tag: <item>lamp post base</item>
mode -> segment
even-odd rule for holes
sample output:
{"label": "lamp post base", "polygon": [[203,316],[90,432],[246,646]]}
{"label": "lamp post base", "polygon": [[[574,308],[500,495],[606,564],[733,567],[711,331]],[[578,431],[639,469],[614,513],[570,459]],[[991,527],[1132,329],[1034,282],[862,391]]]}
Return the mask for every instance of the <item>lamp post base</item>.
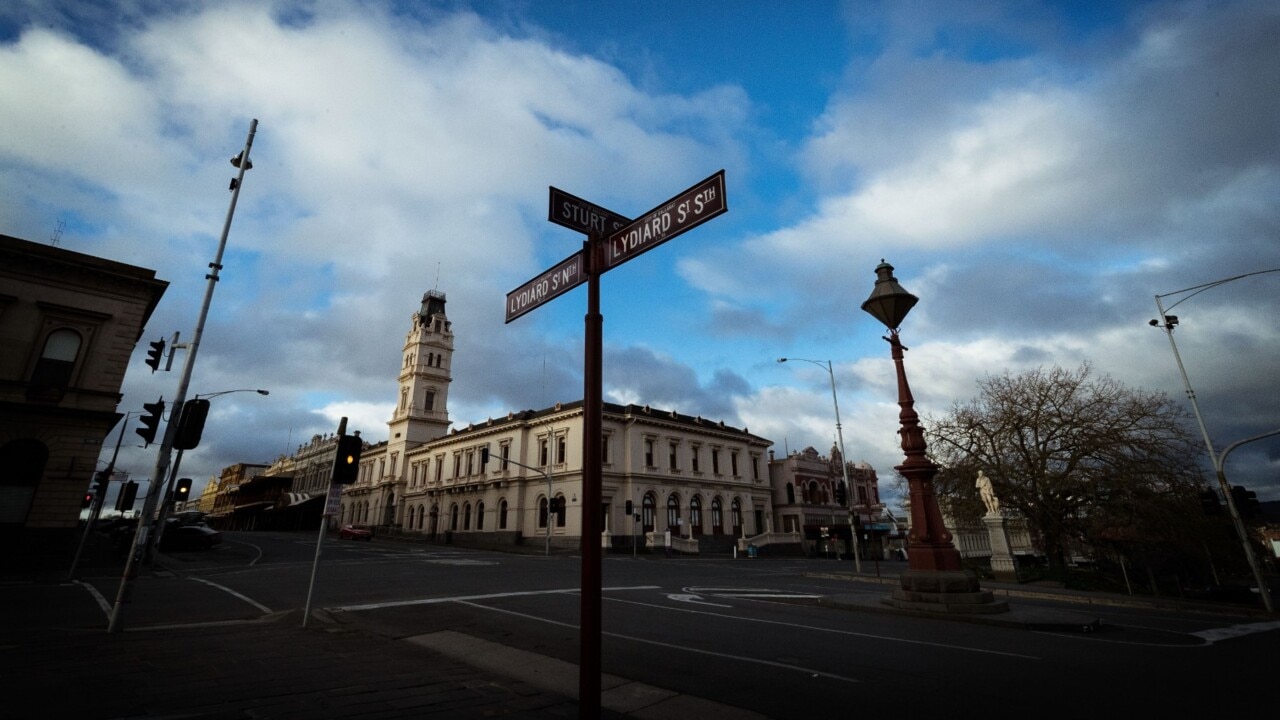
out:
{"label": "lamp post base", "polygon": [[944,614],[996,614],[1010,611],[1006,600],[997,600],[991,592],[981,589],[976,575],[969,571],[906,570],[900,577],[900,587],[882,602],[897,608]]}

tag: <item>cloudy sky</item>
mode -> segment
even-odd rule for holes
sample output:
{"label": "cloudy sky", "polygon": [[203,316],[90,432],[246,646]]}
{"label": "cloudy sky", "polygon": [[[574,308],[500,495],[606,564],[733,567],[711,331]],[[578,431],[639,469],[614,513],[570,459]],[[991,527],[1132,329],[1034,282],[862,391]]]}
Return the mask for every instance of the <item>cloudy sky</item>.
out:
{"label": "cloudy sky", "polygon": [[[260,122],[189,394],[264,387],[216,399],[202,446],[185,454],[182,473],[202,482],[232,462],[268,462],[347,417],[368,439],[386,439],[404,334],[425,290],[444,290],[457,339],[449,412],[456,425],[582,398],[584,287],[504,325],[504,295],[580,247],[582,235],[546,221],[549,185],[633,217],[724,168],[729,212],[604,275],[605,397],[724,420],[773,440],[777,451],[832,447],[835,426],[827,368],[778,356],[833,362],[847,455],[872,463],[889,491],[898,449],[896,389],[882,327],[860,310],[882,257],[920,302],[901,329],[918,410],[928,416],[972,397],[985,374],[1091,362],[1098,373],[1186,401],[1166,334],[1150,327],[1155,296],[1280,266],[1280,11],[1276,2],[645,2],[220,2],[11,0],[0,10],[0,233],[155,269],[171,285],[148,326],[126,379],[123,412],[177,391],[178,371],[150,374],[144,341],[193,332],[228,205],[231,164],[255,118]],[[1263,273],[1201,292],[1177,307],[1176,340],[1217,448],[1280,427],[1280,273]],[[1280,439],[1249,443],[1231,455],[1226,471],[1267,499],[1280,499]],[[131,425],[119,465],[143,480],[156,456],[135,446]]]}

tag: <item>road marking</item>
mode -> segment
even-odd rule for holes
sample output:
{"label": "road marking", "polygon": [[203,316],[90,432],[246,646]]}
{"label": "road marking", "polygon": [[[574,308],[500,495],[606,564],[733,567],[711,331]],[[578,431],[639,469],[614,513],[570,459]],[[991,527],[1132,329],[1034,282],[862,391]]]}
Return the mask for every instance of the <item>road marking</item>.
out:
{"label": "road marking", "polygon": [[728,608],[733,606],[707,602],[702,600],[701,597],[695,594],[667,594],[668,598],[675,601],[719,607],[724,607]]}
{"label": "road marking", "polygon": [[109,619],[110,618],[112,606],[92,585],[76,580],[74,583],[86,589],[91,595]]}
{"label": "road marking", "polygon": [[266,613],[271,613],[272,610],[248,597],[227,587],[202,578],[190,577],[191,580],[209,585],[222,590],[233,596],[246,602]]}
{"label": "road marking", "polygon": [[688,593],[712,595],[719,597],[754,599],[767,599],[771,598],[784,599],[816,599],[822,596],[809,593],[798,593],[762,588],[727,588],[705,587],[687,587],[683,590]]}
{"label": "road marking", "polygon": [[800,629],[908,644],[986,654],[1035,660],[1040,660],[1040,657],[1014,653],[899,638],[778,621],[748,618],[720,613],[615,598],[606,598],[611,601],[657,608],[672,612],[680,612],[704,615],[745,622],[778,625]]}
{"label": "road marking", "polygon": [[1211,644],[1220,640],[1227,640],[1245,636],[1256,633],[1280,629],[1280,621],[1271,621],[1269,622],[1255,623],[1216,628],[1190,633],[1191,635],[1202,638]]}
{"label": "road marking", "polygon": [[[346,606],[330,607],[325,609],[334,612],[349,612],[379,609],[383,608],[470,601],[475,600],[498,599],[512,597],[579,593],[581,588],[574,588],[532,591],[523,591],[463,596],[449,596],[441,597]],[[605,592],[610,592],[636,590],[651,590],[660,589],[660,586],[635,586],[625,587],[601,588]]]}
{"label": "road marking", "polygon": [[[778,668],[803,673],[812,677],[820,677],[852,683],[861,682],[857,679],[796,665],[731,654],[705,650],[610,632],[602,632],[601,635],[656,646],[668,649]],[[515,611],[487,606],[460,600],[459,603],[476,608],[560,626],[577,629],[578,625],[549,619]]]}

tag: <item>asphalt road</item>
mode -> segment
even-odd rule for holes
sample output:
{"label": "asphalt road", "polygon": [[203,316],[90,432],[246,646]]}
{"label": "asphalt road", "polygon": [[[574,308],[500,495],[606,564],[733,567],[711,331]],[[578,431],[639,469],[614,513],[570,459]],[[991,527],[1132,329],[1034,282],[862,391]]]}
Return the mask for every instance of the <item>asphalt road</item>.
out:
{"label": "asphalt road", "polygon": [[[668,558],[606,554],[603,575],[603,670],[607,673],[781,718],[911,711],[979,715],[983,706],[1023,706],[1059,717],[1073,712],[1166,712],[1275,710],[1264,698],[1271,687],[1280,623],[1240,616],[1019,599],[1011,602],[1083,610],[1102,619],[1103,630],[1093,634],[1043,632],[885,613],[838,610],[812,604],[817,597],[888,594],[891,586],[822,575],[852,569],[830,560]],[[578,660],[579,557],[497,553],[387,541],[340,541],[329,536],[320,554],[311,606],[333,618],[396,639],[449,630],[569,662]],[[316,536],[284,533],[226,533],[226,543],[210,552],[170,554],[163,559],[168,572],[137,582],[124,618],[125,626],[179,624],[251,618],[305,606],[316,553]],[[118,577],[83,577],[87,597],[96,592],[108,605],[115,597]],[[103,619],[86,603],[85,624]]]}

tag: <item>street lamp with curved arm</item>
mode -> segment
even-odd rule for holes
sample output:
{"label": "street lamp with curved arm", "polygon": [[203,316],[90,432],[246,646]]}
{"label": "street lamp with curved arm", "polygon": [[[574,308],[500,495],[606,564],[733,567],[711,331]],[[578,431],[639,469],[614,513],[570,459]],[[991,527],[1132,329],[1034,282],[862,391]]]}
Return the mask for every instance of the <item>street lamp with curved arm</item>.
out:
{"label": "street lamp with curved arm", "polygon": [[809,362],[825,369],[829,375],[835,413],[837,434],[840,447],[842,476],[848,505],[849,523],[851,538],[851,546],[856,572],[861,572],[860,554],[855,519],[855,494],[848,477],[847,464],[837,397],[835,379],[831,360],[821,361],[803,358],[792,358],[782,357],[777,359],[777,363],[783,363],[793,360]]}
{"label": "street lamp with curved arm", "polygon": [[[1218,280],[1165,294],[1154,296],[1159,316],[1149,322],[1150,326],[1163,328],[1166,333],[1188,397],[1216,474],[1217,480],[1245,554],[1256,582],[1267,613],[1273,613],[1273,604],[1259,564],[1251,546],[1248,534],[1239,511],[1234,501],[1223,467],[1227,455],[1238,446],[1252,441],[1279,434],[1278,430],[1238,441],[1219,454],[1215,449],[1174,339],[1173,330],[1179,323],[1177,316],[1168,314],[1168,310],[1204,291],[1235,280],[1266,273],[1280,272],[1279,268],[1248,273]],[[1190,293],[1165,309],[1163,304],[1164,298]]]}

